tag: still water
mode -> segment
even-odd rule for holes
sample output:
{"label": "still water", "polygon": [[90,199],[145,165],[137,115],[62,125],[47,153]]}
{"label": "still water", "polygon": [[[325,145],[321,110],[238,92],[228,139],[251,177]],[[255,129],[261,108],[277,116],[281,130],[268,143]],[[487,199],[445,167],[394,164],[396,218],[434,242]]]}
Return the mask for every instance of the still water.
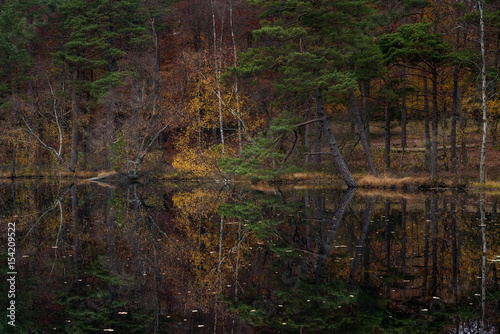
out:
{"label": "still water", "polygon": [[500,257],[498,198],[492,195],[439,193],[372,193],[308,187],[262,187],[189,184],[121,185],[90,183],[69,184],[32,182],[0,184],[0,206],[2,251],[0,264],[2,276],[0,333],[418,333],[498,333],[500,320],[497,263]]}

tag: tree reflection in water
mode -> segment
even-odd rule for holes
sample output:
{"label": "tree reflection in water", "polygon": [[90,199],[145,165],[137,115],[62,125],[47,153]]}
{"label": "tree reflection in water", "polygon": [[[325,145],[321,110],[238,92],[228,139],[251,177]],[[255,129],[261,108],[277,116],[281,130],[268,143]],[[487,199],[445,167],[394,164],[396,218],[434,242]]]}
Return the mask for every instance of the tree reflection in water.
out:
{"label": "tree reflection in water", "polygon": [[[2,203],[0,207],[3,224],[17,219],[17,329],[23,332],[91,333],[107,330],[122,333],[249,333],[257,331],[272,333],[497,333],[499,287],[495,261],[500,254],[498,241],[497,198],[491,195],[413,194],[364,194],[353,190],[273,188],[254,188],[179,184],[162,186],[77,184],[71,185],[37,183],[1,184]],[[7,334],[9,329],[3,322],[0,331]],[[2,303],[8,302],[2,293]]]}

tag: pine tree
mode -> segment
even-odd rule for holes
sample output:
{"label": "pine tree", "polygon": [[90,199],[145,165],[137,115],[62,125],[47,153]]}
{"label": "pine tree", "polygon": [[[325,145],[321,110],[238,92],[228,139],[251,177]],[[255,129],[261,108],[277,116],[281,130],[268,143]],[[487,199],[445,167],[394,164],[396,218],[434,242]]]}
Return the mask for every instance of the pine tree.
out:
{"label": "pine tree", "polygon": [[[70,167],[74,168],[78,159],[79,118],[80,106],[83,102],[83,96],[90,96],[96,99],[102,99],[111,90],[122,82],[130,72],[119,67],[119,60],[125,56],[127,49],[144,30],[140,24],[140,17],[137,13],[139,4],[138,0],[116,0],[112,1],[98,0],[74,0],[61,3],[57,8],[59,22],[58,26],[62,35],[62,42],[59,50],[54,53],[55,62],[61,65],[65,71],[71,74],[72,135],[72,142]],[[107,115],[106,119],[108,132],[114,133],[114,111],[113,104],[109,103],[107,107]]]}
{"label": "pine tree", "polygon": [[[258,0],[253,2],[263,7],[263,28],[254,31],[254,37],[261,42],[261,47],[251,50],[241,57],[241,72],[253,74],[267,72],[277,73],[278,79],[275,85],[277,94],[285,94],[293,92],[295,97],[314,96],[317,117],[323,121],[323,128],[336,164],[348,187],[355,187],[356,183],[345,163],[330,127],[326,113],[329,96],[351,90],[349,101],[357,118],[360,132],[371,171],[376,174],[357,108],[351,92],[356,89],[357,77],[368,72],[368,66],[376,63],[378,49],[373,47],[364,31],[368,24],[367,18],[374,13],[364,0],[355,2],[340,0],[318,1],[264,1]],[[355,59],[354,54],[364,53],[364,58]],[[357,73],[354,68],[363,69]],[[363,64],[362,59],[370,60]]]}
{"label": "pine tree", "polygon": [[[0,3],[0,100],[0,106],[6,102],[5,98],[9,95],[14,94],[18,91],[20,84],[27,79],[27,72],[32,62],[28,49],[28,43],[33,36],[32,26],[28,22],[22,11],[22,5],[19,0],[8,0]],[[28,5],[25,2],[24,6]]]}
{"label": "pine tree", "polygon": [[432,85],[432,111],[431,168],[431,175],[434,179],[437,175],[437,158],[438,124],[437,106],[438,96],[438,69],[449,61],[452,55],[450,46],[446,43],[442,41],[441,36],[431,30],[431,23],[425,22],[403,25],[393,34],[387,34],[380,37],[380,45],[387,62],[393,62],[404,61],[414,68],[424,72],[426,74],[425,81],[430,74]]}

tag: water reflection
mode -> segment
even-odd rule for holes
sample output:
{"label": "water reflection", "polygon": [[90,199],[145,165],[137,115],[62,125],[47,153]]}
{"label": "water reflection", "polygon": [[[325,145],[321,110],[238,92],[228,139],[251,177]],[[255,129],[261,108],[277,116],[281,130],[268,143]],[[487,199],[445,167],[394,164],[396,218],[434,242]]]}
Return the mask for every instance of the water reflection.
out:
{"label": "water reflection", "polygon": [[[499,255],[497,197],[481,195],[421,194],[364,194],[350,190],[344,192],[332,189],[256,189],[207,185],[120,186],[89,184],[6,183],[0,185],[2,226],[6,232],[8,222],[16,221],[16,264],[18,272],[16,290],[16,332],[92,333],[106,331],[122,333],[250,333],[258,331],[271,333],[498,333],[499,286],[495,261]],[[2,271],[8,272],[5,250],[2,254]],[[0,332],[7,333],[12,329],[2,321]],[[6,294],[1,295],[3,306],[8,303]],[[7,232],[0,235],[6,245]],[[3,320],[8,315],[3,308]]]}

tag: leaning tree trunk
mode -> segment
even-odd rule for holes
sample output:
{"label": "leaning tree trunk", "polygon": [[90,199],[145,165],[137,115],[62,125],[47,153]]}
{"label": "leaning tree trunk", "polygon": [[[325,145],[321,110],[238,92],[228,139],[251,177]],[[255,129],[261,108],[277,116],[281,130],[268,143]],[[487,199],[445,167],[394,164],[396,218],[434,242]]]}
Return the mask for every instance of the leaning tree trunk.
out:
{"label": "leaning tree trunk", "polygon": [[315,98],[317,115],[322,119],[323,127],[326,138],[330,147],[331,153],[334,159],[336,165],[341,175],[345,182],[348,187],[358,187],[342,156],[339,148],[337,144],[329,123],[326,116],[325,107],[325,103],[324,99],[318,91]]}
{"label": "leaning tree trunk", "polygon": [[378,176],[373,161],[370,148],[366,137],[364,129],[359,110],[357,106],[354,94],[351,89],[349,92],[349,98],[351,106],[356,122],[360,138],[364,151],[369,168],[372,175],[376,177]]}
{"label": "leaning tree trunk", "polygon": [[324,269],[326,263],[337,231],[341,223],[343,217],[350,203],[356,192],[356,188],[350,188],[345,191],[333,218],[331,220],[330,228],[328,229],[328,233],[326,239],[321,248],[317,257],[318,258],[316,272],[316,284],[321,283],[321,279]]}

